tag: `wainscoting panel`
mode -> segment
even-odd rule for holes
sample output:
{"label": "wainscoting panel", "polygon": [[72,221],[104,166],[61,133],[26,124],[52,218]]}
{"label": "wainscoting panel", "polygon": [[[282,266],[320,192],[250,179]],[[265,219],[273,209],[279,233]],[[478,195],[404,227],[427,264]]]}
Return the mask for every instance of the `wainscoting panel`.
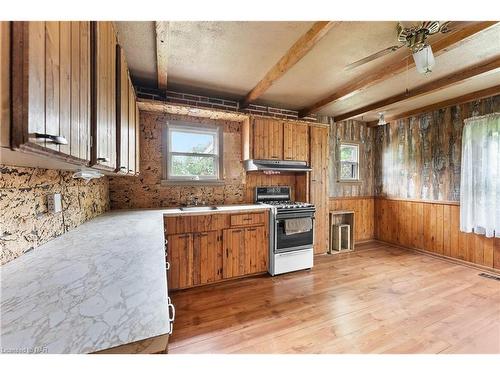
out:
{"label": "wainscoting panel", "polygon": [[375,237],[383,241],[412,248],[428,251],[436,254],[458,259],[487,267],[500,269],[500,238],[487,238],[482,235],[460,232],[459,227],[460,208],[458,202],[436,202],[375,198]]}
{"label": "wainscoting panel", "polygon": [[330,198],[329,203],[329,207],[330,211],[337,210],[353,210],[355,213],[355,231],[354,236],[356,241],[360,241],[373,239],[375,234],[374,227],[374,217],[375,201],[374,197],[369,196],[367,197],[356,197]]}

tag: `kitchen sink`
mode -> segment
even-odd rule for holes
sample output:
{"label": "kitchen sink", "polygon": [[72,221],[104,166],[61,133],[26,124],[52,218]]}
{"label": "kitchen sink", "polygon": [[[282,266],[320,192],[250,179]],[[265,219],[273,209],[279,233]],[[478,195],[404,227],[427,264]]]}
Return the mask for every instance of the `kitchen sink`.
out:
{"label": "kitchen sink", "polygon": [[215,206],[184,206],[179,208],[181,209],[179,210],[186,211],[210,211],[219,209]]}

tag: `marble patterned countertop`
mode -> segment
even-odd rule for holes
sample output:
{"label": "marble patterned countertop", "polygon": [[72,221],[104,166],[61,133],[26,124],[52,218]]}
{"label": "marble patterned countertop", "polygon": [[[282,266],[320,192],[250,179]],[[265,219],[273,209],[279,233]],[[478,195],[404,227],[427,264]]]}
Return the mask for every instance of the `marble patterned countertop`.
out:
{"label": "marble patterned countertop", "polygon": [[201,207],[198,211],[195,207],[189,210],[182,210],[179,208],[164,209],[164,215],[167,216],[192,215],[209,214],[226,213],[235,212],[258,211],[266,210],[272,207],[271,205],[261,204],[245,204],[243,205],[229,205],[217,206],[216,205],[217,209],[211,210],[203,210]]}
{"label": "marble patterned countertop", "polygon": [[88,353],[164,334],[169,332],[163,225],[163,214],[169,210],[119,210],[106,213],[93,219],[26,254],[0,267],[1,287],[1,322],[0,345],[1,353],[38,351],[49,353]]}

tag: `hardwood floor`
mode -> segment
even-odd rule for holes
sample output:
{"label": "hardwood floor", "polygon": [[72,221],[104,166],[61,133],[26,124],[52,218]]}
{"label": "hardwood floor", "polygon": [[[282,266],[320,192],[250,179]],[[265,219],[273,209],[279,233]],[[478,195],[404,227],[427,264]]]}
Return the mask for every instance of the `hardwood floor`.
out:
{"label": "hardwood floor", "polygon": [[171,296],[178,312],[169,346],[169,353],[435,353],[500,353],[500,282],[478,276],[478,270],[393,246],[373,242],[359,245],[356,252],[346,254],[317,256],[314,269],[274,277],[262,276],[176,292]]}

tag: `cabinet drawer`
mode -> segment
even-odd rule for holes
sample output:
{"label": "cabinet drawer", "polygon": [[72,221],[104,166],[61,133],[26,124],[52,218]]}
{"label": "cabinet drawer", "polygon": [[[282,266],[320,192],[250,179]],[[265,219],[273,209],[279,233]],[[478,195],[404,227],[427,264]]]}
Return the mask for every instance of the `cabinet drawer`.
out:
{"label": "cabinet drawer", "polygon": [[243,226],[259,224],[263,224],[265,221],[265,217],[266,213],[249,213],[247,214],[234,214],[230,216],[230,222],[231,226]]}
{"label": "cabinet drawer", "polygon": [[228,226],[228,215],[222,214],[208,214],[206,215],[196,215],[178,216],[166,217],[164,221],[165,223],[165,230],[167,234],[178,234],[202,232],[217,230],[222,230]]}

